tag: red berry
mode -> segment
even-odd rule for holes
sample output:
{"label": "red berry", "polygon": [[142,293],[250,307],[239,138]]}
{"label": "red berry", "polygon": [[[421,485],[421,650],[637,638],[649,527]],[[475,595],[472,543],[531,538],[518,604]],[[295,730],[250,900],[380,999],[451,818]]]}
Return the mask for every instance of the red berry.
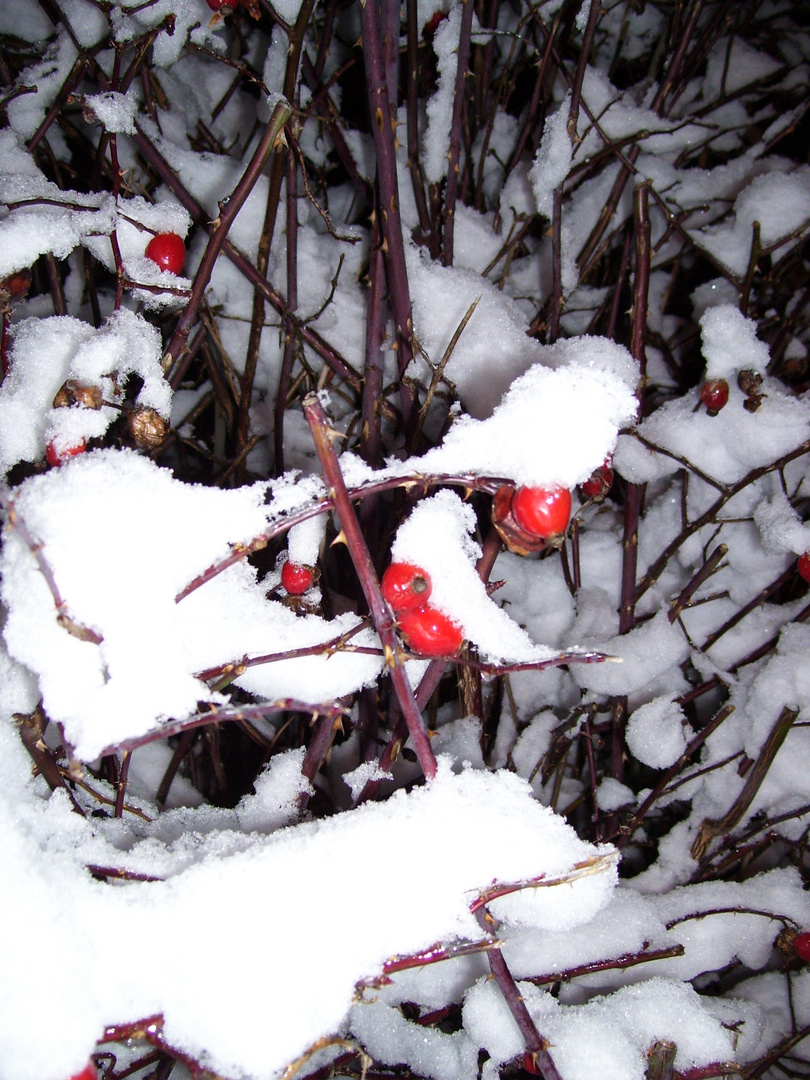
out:
{"label": "red berry", "polygon": [[729,387],[725,379],[711,379],[703,382],[700,389],[700,397],[710,416],[715,416],[727,404],[729,396]]}
{"label": "red berry", "polygon": [[395,613],[411,611],[424,606],[431,595],[432,585],[429,575],[419,567],[406,563],[392,563],[384,573],[381,584],[382,595]]}
{"label": "red berry", "polygon": [[48,443],[46,449],[46,459],[49,465],[54,466],[59,466],[73,456],[80,455],[86,451],[86,443],[83,438],[79,443],[58,451],[53,440]]}
{"label": "red berry", "polygon": [[810,583],[810,551],[804,553],[799,557],[797,567],[799,575],[807,582]]}
{"label": "red berry", "polygon": [[810,932],[803,932],[796,935],[792,943],[795,954],[802,960],[806,961],[810,961]]}
{"label": "red berry", "polygon": [[281,567],[281,582],[283,586],[290,595],[302,595],[310,589],[314,582],[314,573],[310,567],[293,562],[288,559]]}
{"label": "red berry", "polygon": [[413,649],[418,653],[425,656],[446,656],[455,655],[461,647],[463,636],[461,628],[448,617],[434,607],[426,606],[405,612],[398,619],[399,628]]}
{"label": "red berry", "polygon": [[97,1080],[97,1070],[94,1063],[91,1059],[80,1073],[74,1075],[70,1080]]}
{"label": "red berry", "polygon": [[614,473],[608,462],[596,469],[589,479],[582,486],[582,491],[589,498],[599,500],[603,499],[612,486],[614,479]]}
{"label": "red berry", "polygon": [[161,270],[168,271],[174,274],[180,274],[185,263],[186,251],[184,243],[179,235],[172,233],[160,233],[153,237],[147,246],[145,256],[158,265]]}
{"label": "red berry", "polygon": [[571,511],[571,494],[566,488],[519,487],[516,491],[511,504],[511,512],[516,522],[531,535],[546,538],[563,534],[567,527]]}
{"label": "red berry", "polygon": [[426,40],[432,41],[438,28],[447,17],[447,13],[440,11],[436,11],[428,20],[423,29],[422,33]]}

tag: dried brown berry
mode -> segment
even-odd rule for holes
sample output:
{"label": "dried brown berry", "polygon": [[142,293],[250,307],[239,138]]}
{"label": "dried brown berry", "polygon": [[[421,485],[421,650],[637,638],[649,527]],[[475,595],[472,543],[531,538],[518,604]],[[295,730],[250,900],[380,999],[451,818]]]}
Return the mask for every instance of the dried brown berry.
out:
{"label": "dried brown berry", "polygon": [[752,369],[741,369],[738,375],[737,382],[739,389],[747,395],[755,393],[762,384],[762,376]]}
{"label": "dried brown berry", "polygon": [[137,407],[128,414],[127,421],[129,433],[139,448],[147,450],[153,450],[160,446],[166,436],[168,427],[167,423],[154,409],[147,407]]}
{"label": "dried brown berry", "polygon": [[94,410],[100,409],[103,403],[103,398],[101,388],[92,384],[83,384],[73,379],[68,379],[60,388],[53,401],[53,408],[64,408],[76,405]]}

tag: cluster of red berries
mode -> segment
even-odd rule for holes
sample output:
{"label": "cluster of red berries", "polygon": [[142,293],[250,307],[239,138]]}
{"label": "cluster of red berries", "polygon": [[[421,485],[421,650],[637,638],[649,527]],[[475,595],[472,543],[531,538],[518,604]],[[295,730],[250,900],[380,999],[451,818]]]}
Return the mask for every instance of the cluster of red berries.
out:
{"label": "cluster of red berries", "polygon": [[455,655],[461,647],[463,636],[461,628],[446,615],[428,603],[432,590],[432,583],[428,574],[419,567],[406,563],[392,563],[384,573],[381,584],[382,594],[396,616],[399,629],[413,649],[424,656],[446,656]]}
{"label": "cluster of red berries", "polygon": [[[519,555],[561,545],[570,519],[572,503],[570,490],[560,487],[550,488],[504,485],[497,492],[493,501],[492,514],[493,523],[509,549]],[[609,480],[612,484],[612,470]]]}
{"label": "cluster of red berries", "polygon": [[810,551],[806,551],[798,558],[797,569],[799,574],[802,579],[810,584]]}
{"label": "cluster of red berries", "polygon": [[152,261],[162,270],[177,275],[181,273],[185,262],[186,254],[185,244],[180,236],[174,233],[159,233],[150,240],[145,251],[145,256]]}

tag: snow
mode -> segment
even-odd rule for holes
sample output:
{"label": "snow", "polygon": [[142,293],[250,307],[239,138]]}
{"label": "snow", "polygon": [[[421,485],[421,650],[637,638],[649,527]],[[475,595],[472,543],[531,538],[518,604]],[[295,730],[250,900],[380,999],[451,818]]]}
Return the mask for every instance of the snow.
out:
{"label": "snow", "polygon": [[[491,960],[499,949],[561,1080],[643,1080],[653,1053],[672,1043],[674,1075],[765,1074],[806,1064],[810,978],[790,939],[810,927],[805,851],[810,811],[809,595],[795,558],[809,549],[806,241],[810,215],[810,167],[801,158],[810,39],[787,7],[728,29],[711,0],[665,96],[660,89],[684,33],[678,11],[613,5],[601,10],[574,118],[571,86],[590,3],[569,11],[564,58],[546,48],[562,4],[492,6],[495,26],[475,29],[461,140],[453,267],[438,258],[463,5],[417,0],[417,123],[401,100],[394,145],[416,352],[402,379],[389,302],[396,272],[378,280],[370,202],[339,160],[333,117],[359,173],[373,181],[376,165],[365,118],[356,3],[308,20],[302,44],[324,87],[297,86],[292,123],[274,151],[307,168],[294,207],[268,162],[232,225],[201,296],[191,290],[215,221],[242,177],[283,83],[293,26],[300,0],[214,12],[204,0],[21,0],[0,6],[6,127],[0,134],[0,500],[5,518],[0,566],[0,1056],[1,1080],[67,1080],[95,1054],[108,1076],[207,1072],[227,1080],[288,1080],[293,1075],[398,1070],[437,1080],[491,1080],[527,1069],[526,1044]],[[431,603],[461,625],[467,646],[452,663],[405,660],[392,611],[374,604],[374,576],[396,559],[418,564],[432,580]],[[500,483],[570,488],[574,514],[563,544],[523,557],[497,548],[490,503]],[[373,574],[335,506],[300,402],[316,390],[329,414],[329,435],[370,551]],[[633,187],[648,182],[651,233],[645,377],[628,350],[642,251],[634,242]],[[279,199],[265,277],[281,298],[297,295],[290,319],[267,303],[260,335],[242,259],[254,262],[274,199]],[[382,468],[364,458],[368,345],[383,364],[383,391],[368,402],[381,422]],[[144,253],[156,232],[177,232],[189,247],[184,276],[163,273]],[[139,1065],[144,1040],[104,1039],[105,1028],[150,1020],[170,1059]],[[174,424],[159,448],[135,450],[125,421],[141,407]],[[278,387],[288,332],[295,347],[284,426],[284,469],[273,459]],[[316,568],[317,583],[300,599],[279,586],[285,558]],[[191,316],[182,372],[162,369],[162,357],[184,310]],[[408,154],[416,144],[434,234],[422,233]],[[611,457],[617,480],[602,501],[587,499],[580,486]],[[712,417],[699,400],[703,380],[727,380],[729,403]],[[405,20],[388,42],[408,86]],[[417,757],[411,687],[429,734]],[[249,342],[258,360],[250,400],[242,400]],[[245,456],[235,427],[243,404],[250,422]],[[548,228],[560,198],[559,266]],[[45,454],[82,446],[87,449],[56,467]],[[341,360],[358,372],[360,391],[338,375]],[[417,415],[403,417],[404,387],[414,391]],[[199,222],[184,207],[184,190],[204,208]],[[160,174],[146,160],[149,144],[169,166]],[[551,313],[561,283],[558,340]],[[368,319],[379,286],[381,321]]]}
{"label": "snow", "polygon": [[[270,1077],[325,1033],[337,1028],[351,1005],[357,981],[375,974],[390,955],[419,951],[442,939],[481,937],[469,904],[489,881],[518,881],[542,874],[563,875],[596,850],[582,844],[560,819],[533,801],[526,785],[514,777],[469,771],[457,776],[444,767],[432,785],[324,822],[291,826],[266,836],[253,834],[249,848],[201,858],[174,873],[164,866],[160,882],[134,882],[115,890],[92,880],[70,848],[54,851],[47,870],[31,856],[30,841],[41,836],[44,823],[35,798],[24,820],[15,819],[10,795],[19,795],[19,782],[3,784],[3,860],[12,881],[20,883],[31,920],[45,919],[60,934],[63,963],[84,973],[67,999],[59,979],[42,985],[37,974],[51,947],[45,937],[26,940],[20,949],[4,934],[5,967],[15,991],[4,998],[0,1044],[5,1069],[21,1080],[56,1080],[76,1069],[92,1048],[97,1031],[127,1015],[163,1014],[166,1040],[206,1061],[212,1069]],[[188,934],[204,933],[212,911],[228,911],[249,896],[259,897],[267,925],[308,924],[308,934],[267,935],[257,944],[249,918],[201,982],[194,968],[175,965],[174,934],[180,922]],[[588,920],[607,899],[614,880],[609,861],[601,872],[572,884],[534,891],[516,909],[536,927],[559,921],[563,909],[567,926]],[[374,860],[380,881],[374,911],[361,906],[343,914],[340,936],[323,916],[322,880],[325,866],[338,893],[352,889],[358,861]],[[140,962],[101,994],[103,955],[87,948],[93,937],[120,939],[133,933],[140,943]],[[22,1018],[36,982],[41,1007],[59,1012],[59,1042],[30,1045]],[[455,839],[437,863],[429,841],[430,823],[441,819]],[[232,994],[231,987],[261,970],[272,973],[260,995]],[[148,871],[155,842],[134,847],[127,862]],[[3,894],[3,926],[13,927],[12,905],[23,902],[15,887]],[[118,857],[101,837],[91,837],[89,826],[81,830],[100,859]],[[316,969],[319,989],[317,1009],[301,1009]],[[1,730],[13,758],[20,753],[7,726]],[[428,887],[432,903],[419,903]],[[61,814],[71,813],[64,799]]]}
{"label": "snow", "polygon": [[439,73],[438,87],[426,105],[427,125],[424,135],[423,161],[426,178],[432,183],[437,183],[447,175],[457,65],[457,53],[462,17],[462,5],[455,4],[437,28],[432,45],[437,58]]}
{"label": "snow", "polygon": [[685,718],[682,709],[671,697],[661,697],[638,707],[633,713],[628,724],[626,735],[628,746],[635,758],[652,768],[663,769],[675,764],[685,749],[687,741],[684,731]]}
{"label": "snow", "polygon": [[550,219],[552,214],[554,191],[561,186],[568,174],[572,161],[572,148],[567,129],[571,98],[570,92],[555,113],[546,118],[542,140],[529,175],[538,212]]}
{"label": "snow", "polygon": [[[135,403],[154,409],[165,418],[170,412],[171,393],[160,366],[160,339],[156,329],[141,316],[122,308],[96,331],[87,323],[69,316],[56,316],[46,319],[27,319],[16,325],[10,356],[10,373],[0,387],[0,467],[5,471],[16,462],[42,460],[47,444],[52,441],[58,451],[90,439],[102,437],[118,415],[123,396],[118,381],[136,373],[143,381]],[[79,405],[66,408],[54,407],[54,397],[68,378],[82,385],[100,387],[104,404],[97,410]]]}
{"label": "snow", "polygon": [[111,132],[131,134],[135,134],[135,117],[140,105],[139,95],[134,90],[124,94],[112,90],[98,95],[88,95],[85,99],[85,104],[104,126],[106,130]]}

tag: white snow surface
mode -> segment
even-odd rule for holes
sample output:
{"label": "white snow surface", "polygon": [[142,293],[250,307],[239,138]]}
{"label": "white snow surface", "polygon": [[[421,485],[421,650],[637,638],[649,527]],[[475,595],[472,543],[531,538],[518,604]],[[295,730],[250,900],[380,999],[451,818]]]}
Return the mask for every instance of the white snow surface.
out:
{"label": "white snow surface", "polygon": [[[199,701],[220,701],[196,675],[217,665],[328,641],[357,626],[357,617],[345,614],[330,622],[313,615],[301,620],[283,604],[268,599],[252,568],[240,562],[176,604],[175,595],[210,565],[228,555],[231,544],[260,535],[268,524],[265,484],[229,491],[184,484],[133,452],[108,450],[89,453],[26,483],[15,496],[15,508],[50,569],[69,616],[102,640],[81,640],[59,625],[53,596],[25,540],[12,528],[4,544],[2,598],[9,612],[3,634],[11,655],[36,675],[49,717],[62,723],[79,759],[91,760],[110,744],[146,733],[162,719],[195,713]],[[328,659],[315,655],[248,668],[239,681],[247,690],[271,698],[292,697],[314,702],[335,700],[377,676],[380,658],[339,652]],[[121,566],[127,566],[128,588],[124,595],[117,584]],[[363,631],[354,643],[374,646],[377,636]]]}
{"label": "white snow surface", "polygon": [[[323,821],[238,838],[225,829],[190,862],[173,870],[171,851],[162,841],[145,839],[123,857],[128,866],[159,874],[166,880],[113,886],[94,881],[84,868],[85,859],[117,866],[123,855],[57,797],[43,803],[39,784],[24,780],[23,752],[10,726],[2,726],[0,830],[5,885],[0,900],[4,978],[0,987],[0,1054],[4,1075],[19,1080],[61,1080],[81,1069],[104,1026],[162,1013],[166,1039],[225,1076],[273,1078],[318,1038],[338,1029],[352,1001],[357,981],[377,975],[386,959],[459,939],[479,940],[482,933],[469,907],[479,890],[495,881],[507,883],[566,874],[584,860],[602,855],[601,869],[570,884],[525,890],[511,897],[512,912],[534,927],[561,924],[571,929],[590,920],[607,901],[616,878],[609,851],[582,843],[563,821],[533,800],[528,784],[511,775],[467,771],[455,776],[445,764],[429,786]],[[239,910],[246,916],[231,921],[228,949],[213,950],[202,973],[194,965],[176,963],[178,927],[187,941],[206,940],[212,918]],[[138,941],[138,962],[125,965],[113,983],[106,976],[106,954],[97,941]],[[31,1039],[31,994],[52,1018],[48,1040]],[[82,974],[66,987],[62,978],[43,980],[40,973],[53,958],[53,941],[58,940],[61,970]],[[375,866],[373,901],[366,904],[356,892],[358,867]],[[18,915],[22,909],[32,926],[49,926],[49,934],[19,934]],[[357,901],[340,910],[340,933],[335,932],[334,896],[354,894]],[[438,820],[453,843],[436,852],[433,826]],[[264,922],[268,933],[256,935],[256,918]],[[51,846],[47,862],[40,858],[41,844]],[[492,913],[505,916],[495,901]]]}

